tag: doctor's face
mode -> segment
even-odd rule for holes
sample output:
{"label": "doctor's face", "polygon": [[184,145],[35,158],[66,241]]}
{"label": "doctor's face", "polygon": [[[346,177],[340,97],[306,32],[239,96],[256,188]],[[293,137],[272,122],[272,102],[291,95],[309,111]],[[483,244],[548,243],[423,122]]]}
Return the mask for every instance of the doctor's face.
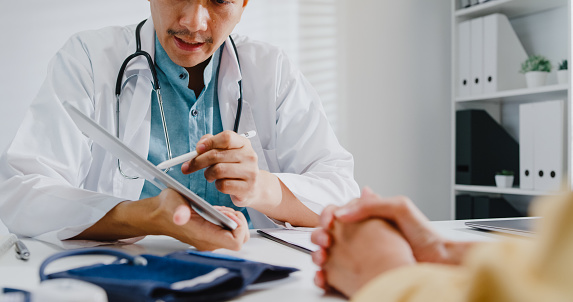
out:
{"label": "doctor's face", "polygon": [[173,62],[183,67],[193,67],[207,60],[223,43],[240,20],[248,0],[150,0],[150,6],[157,37],[159,41]]}

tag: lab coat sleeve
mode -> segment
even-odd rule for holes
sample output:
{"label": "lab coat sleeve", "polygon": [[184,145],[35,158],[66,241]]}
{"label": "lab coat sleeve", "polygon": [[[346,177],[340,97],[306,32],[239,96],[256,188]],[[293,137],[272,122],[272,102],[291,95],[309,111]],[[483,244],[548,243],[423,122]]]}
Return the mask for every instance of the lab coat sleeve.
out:
{"label": "lab coat sleeve", "polygon": [[63,101],[69,102],[90,117],[94,118],[94,83],[90,58],[83,44],[77,37],[72,37],[50,63],[46,80],[28,111],[12,143],[0,158],[0,219],[4,221],[11,231],[21,236],[35,237],[39,239],[58,244],[60,240],[68,239],[80,233],[103,217],[109,210],[119,203],[122,199],[84,189],[84,183],[92,165],[91,141],[79,131],[62,106]]}
{"label": "lab coat sleeve", "polygon": [[298,69],[294,68],[292,64],[283,53],[279,58],[277,77],[276,155],[280,166],[281,173],[275,173],[279,178],[303,204],[318,214],[329,204],[341,205],[359,196],[359,188],[353,177],[354,164],[352,155],[340,145],[328,121],[319,97],[316,92]]}
{"label": "lab coat sleeve", "polygon": [[358,302],[369,301],[516,301],[524,302],[543,301],[573,301],[573,288],[570,283],[573,278],[573,202],[573,195],[550,200],[545,200],[537,204],[535,216],[544,216],[543,223],[535,240],[514,239],[496,243],[487,243],[481,244],[472,249],[462,265],[457,267],[444,265],[424,264],[398,269],[381,275],[362,288],[351,300]]}

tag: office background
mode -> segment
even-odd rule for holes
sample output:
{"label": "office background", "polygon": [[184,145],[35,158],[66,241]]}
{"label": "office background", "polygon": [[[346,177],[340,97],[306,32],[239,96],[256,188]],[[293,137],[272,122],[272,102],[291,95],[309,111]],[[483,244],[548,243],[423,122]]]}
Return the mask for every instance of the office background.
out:
{"label": "office background", "polygon": [[[408,195],[433,220],[450,219],[450,193],[451,119],[450,115],[451,81],[451,0],[354,1],[336,0],[251,0],[242,21],[236,31],[274,44],[284,49],[313,83],[322,97],[328,115],[343,145],[355,155],[355,177],[361,186],[368,185],[381,195]],[[4,150],[14,135],[28,106],[36,94],[45,76],[48,62],[71,34],[83,30],[100,28],[104,26],[134,24],[149,16],[148,2],[143,0],[100,1],[78,0],[24,0],[0,3],[0,36],[3,45],[0,49],[0,92],[3,108],[0,112],[0,150]]]}

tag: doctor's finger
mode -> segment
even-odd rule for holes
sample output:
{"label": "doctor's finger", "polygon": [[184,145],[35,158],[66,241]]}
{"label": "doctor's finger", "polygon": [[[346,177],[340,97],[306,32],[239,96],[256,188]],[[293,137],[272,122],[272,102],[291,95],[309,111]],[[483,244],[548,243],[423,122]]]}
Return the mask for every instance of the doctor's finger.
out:
{"label": "doctor's finger", "polygon": [[239,149],[213,149],[199,155],[187,164],[190,164],[185,168],[189,171],[196,171],[220,163],[238,163],[257,164],[258,158],[255,152],[251,150]]}
{"label": "doctor's finger", "polygon": [[[248,227],[248,222],[246,218],[242,212],[240,211],[235,210],[231,208],[222,206],[215,206],[215,208],[219,210],[226,215],[227,215],[234,221],[239,225],[244,225]],[[246,235],[244,242],[245,242],[249,239],[250,235],[248,235],[247,237]]]}
{"label": "doctor's finger", "polygon": [[198,154],[201,154],[209,150],[210,150],[209,145],[210,145],[209,140],[209,139],[214,136],[211,134],[206,134],[200,138],[195,147],[195,151],[196,150]]}
{"label": "doctor's finger", "polygon": [[226,130],[204,141],[203,143],[208,150],[213,149],[236,149],[241,148],[245,146],[250,146],[250,141],[246,138],[241,136],[233,131]]}
{"label": "doctor's finger", "polygon": [[259,173],[258,167],[254,166],[250,166],[238,163],[218,163],[208,167],[205,171],[204,175],[207,181],[211,182],[222,179],[234,179],[246,181],[248,183],[254,183]]}
{"label": "doctor's finger", "polygon": [[222,193],[226,194],[231,195],[231,199],[236,206],[241,207],[247,206],[246,202],[248,201],[246,197],[250,194],[252,190],[250,185],[246,181],[242,180],[232,179],[218,179],[215,183],[217,189]]}
{"label": "doctor's finger", "polygon": [[248,230],[248,222],[242,212],[238,211],[235,211],[234,214],[235,215],[240,219],[245,226],[247,230],[245,233],[244,239],[243,243],[246,243],[250,238],[250,233]]}
{"label": "doctor's finger", "polygon": [[237,211],[232,211],[234,212],[225,212],[225,215],[237,222],[238,226],[235,230],[232,231],[235,236],[240,242],[245,243],[250,239],[250,235],[248,227],[248,223],[246,219],[242,213]]}
{"label": "doctor's finger", "polygon": [[234,221],[238,224],[241,224],[242,222],[240,218],[236,215],[235,216],[235,211],[232,209],[224,207],[215,207],[218,211],[229,217],[230,219]]}

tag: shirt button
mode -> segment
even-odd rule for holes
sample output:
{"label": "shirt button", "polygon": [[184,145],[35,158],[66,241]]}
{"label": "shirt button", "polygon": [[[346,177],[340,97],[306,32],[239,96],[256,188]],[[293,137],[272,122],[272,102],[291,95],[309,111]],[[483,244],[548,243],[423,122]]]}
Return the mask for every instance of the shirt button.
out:
{"label": "shirt button", "polygon": [[187,78],[187,75],[185,73],[181,73],[179,76],[179,78],[183,80]]}
{"label": "shirt button", "polygon": [[198,111],[196,109],[192,109],[191,114],[193,117],[197,116],[198,115]]}

